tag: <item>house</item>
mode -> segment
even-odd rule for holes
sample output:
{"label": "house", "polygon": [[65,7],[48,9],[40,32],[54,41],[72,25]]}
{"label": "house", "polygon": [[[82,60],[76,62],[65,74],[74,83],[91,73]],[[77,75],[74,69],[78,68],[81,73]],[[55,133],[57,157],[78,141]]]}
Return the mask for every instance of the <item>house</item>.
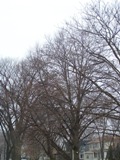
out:
{"label": "house", "polygon": [[80,160],[84,160],[84,154],[87,150],[88,152],[88,143],[91,141],[88,139],[83,139],[85,140],[81,140],[79,146],[80,146],[79,153],[79,158]]}
{"label": "house", "polygon": [[82,155],[83,156],[79,158],[82,160],[102,160],[102,156],[104,160],[106,159],[108,149],[110,145],[115,146],[120,142],[120,138],[111,136],[106,136],[103,138],[98,137],[93,139],[87,143],[85,147],[84,152]]}

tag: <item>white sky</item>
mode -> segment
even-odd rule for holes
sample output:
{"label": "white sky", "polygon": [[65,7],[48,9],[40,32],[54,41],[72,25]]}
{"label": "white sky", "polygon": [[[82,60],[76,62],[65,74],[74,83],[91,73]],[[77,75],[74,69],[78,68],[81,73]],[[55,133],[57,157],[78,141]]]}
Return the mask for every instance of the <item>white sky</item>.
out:
{"label": "white sky", "polygon": [[19,58],[23,57],[27,54],[30,49],[36,45],[36,43],[42,43],[45,36],[45,35],[49,35],[53,34],[57,30],[58,26],[62,26],[62,25],[65,20],[69,20],[69,18],[74,16],[78,11],[79,7],[80,9],[80,4],[87,2],[88,0],[76,0],[0,0],[0,58],[2,57],[6,57]]}

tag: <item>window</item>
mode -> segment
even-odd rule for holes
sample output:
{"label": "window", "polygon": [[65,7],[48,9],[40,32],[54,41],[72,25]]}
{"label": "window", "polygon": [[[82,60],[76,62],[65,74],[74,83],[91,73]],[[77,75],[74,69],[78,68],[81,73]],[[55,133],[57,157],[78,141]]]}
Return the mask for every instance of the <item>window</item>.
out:
{"label": "window", "polygon": [[85,157],[84,156],[82,153],[80,156],[81,159]]}
{"label": "window", "polygon": [[87,155],[86,158],[89,159],[89,155]]}
{"label": "window", "polygon": [[96,148],[98,148],[98,144],[96,143],[94,144],[93,145],[94,150]]}
{"label": "window", "polygon": [[94,158],[97,158],[98,156],[98,155],[95,151],[94,153]]}
{"label": "window", "polygon": [[89,144],[89,150],[93,149],[93,144]]}

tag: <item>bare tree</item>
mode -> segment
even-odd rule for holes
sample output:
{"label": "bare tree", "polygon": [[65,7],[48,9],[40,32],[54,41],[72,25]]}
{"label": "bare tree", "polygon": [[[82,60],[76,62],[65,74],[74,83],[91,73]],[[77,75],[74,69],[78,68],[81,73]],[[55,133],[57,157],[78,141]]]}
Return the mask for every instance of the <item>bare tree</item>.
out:
{"label": "bare tree", "polygon": [[27,71],[27,66],[25,69],[25,63],[22,63],[18,64],[13,61],[9,60],[1,60],[0,64],[1,68],[0,75],[0,112],[1,126],[6,143],[7,144],[6,159],[7,160],[11,157],[13,159],[20,160],[21,158],[21,147],[23,143],[25,132],[28,126],[28,120],[29,118],[28,113],[28,109],[31,103],[33,97],[32,96],[33,94],[31,90],[32,86],[33,77],[30,77]]}
{"label": "bare tree", "polygon": [[[33,64],[32,68],[38,71],[36,82],[37,88],[40,94],[39,88],[43,90],[42,97],[39,97],[39,101],[37,109],[45,110],[44,117],[46,114],[46,120],[36,113],[41,113],[35,111],[33,118],[33,120],[45,137],[49,136],[49,141],[52,147],[56,149],[59,154],[63,156],[64,159],[71,159],[78,160],[79,156],[80,140],[88,136],[90,133],[86,132],[93,123],[99,116],[98,112],[102,112],[102,110],[98,104],[96,100],[105,100],[101,93],[97,88],[88,78],[89,76],[91,80],[94,71],[94,67],[93,63],[91,63],[89,54],[86,51],[83,46],[86,41],[82,32],[81,36],[80,43],[74,39],[65,31],[60,32],[56,37],[53,42],[49,41],[42,49],[37,50],[37,54],[34,58],[29,61]],[[42,58],[47,65],[46,69],[41,71],[41,66],[39,66],[41,59]],[[65,144],[69,145],[70,150],[68,155],[67,148]],[[48,116],[49,118],[47,122]]]}
{"label": "bare tree", "polygon": [[[104,2],[100,1],[93,5],[90,5],[86,13],[85,19],[86,23],[86,25],[83,29],[84,32],[90,37],[91,43],[86,49],[86,50],[91,56],[91,58],[98,67],[96,74],[92,80],[93,83],[107,96],[112,99],[113,103],[113,106],[112,111],[114,110],[113,114],[113,118],[115,118],[115,114],[117,119],[119,119],[119,114],[120,98],[119,100],[120,94],[120,48],[119,44],[120,34],[120,15],[119,11],[120,7],[120,3],[118,2],[117,2],[113,4],[105,4]],[[96,81],[94,80],[99,79]]]}
{"label": "bare tree", "polygon": [[[120,5],[119,1],[113,4],[114,3],[105,3],[102,1],[98,1],[94,3],[92,3],[86,7],[86,12],[85,10],[82,23],[78,20],[74,19],[74,22],[70,24],[67,24],[69,28],[68,33],[71,37],[74,40],[81,44],[84,49],[86,53],[88,53],[90,57],[89,60],[93,64],[94,68],[94,72],[91,77],[88,76],[84,74],[94,85],[95,86],[103,93],[107,100],[106,103],[106,107],[103,108],[106,109],[109,114],[109,117],[116,119],[119,119],[120,94],[120,66],[119,68],[120,60],[120,55],[119,51],[120,51],[119,45],[120,33],[120,22],[119,24],[120,16],[119,12],[120,6]],[[82,43],[80,35],[81,34],[85,35],[83,37],[86,41],[86,43]],[[105,115],[108,116],[108,114]]]}
{"label": "bare tree", "polygon": [[56,131],[56,127],[58,124],[56,121],[54,114],[49,107],[50,106],[51,106],[48,100],[51,97],[48,97],[48,89],[50,94],[51,93],[53,92],[53,84],[55,75],[48,72],[48,68],[47,59],[46,61],[43,59],[41,51],[37,48],[35,51],[34,55],[29,56],[28,59],[30,69],[32,68],[36,73],[34,81],[34,89],[33,87],[34,96],[35,96],[37,100],[36,101],[32,106],[29,111],[31,116],[30,127],[27,132],[27,139],[35,143],[39,143],[39,145],[47,156],[51,159],[53,160],[54,158],[53,152],[55,143],[57,138],[55,133]]}

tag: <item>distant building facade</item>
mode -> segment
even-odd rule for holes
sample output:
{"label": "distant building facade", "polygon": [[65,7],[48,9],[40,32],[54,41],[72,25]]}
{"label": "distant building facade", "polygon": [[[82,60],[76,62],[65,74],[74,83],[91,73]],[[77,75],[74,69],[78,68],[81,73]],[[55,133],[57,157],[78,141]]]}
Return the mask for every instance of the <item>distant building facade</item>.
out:
{"label": "distant building facade", "polygon": [[105,136],[104,139],[99,138],[95,138],[87,142],[81,146],[80,156],[80,160],[103,160],[103,159],[105,160],[107,155],[107,151],[108,151],[110,145],[114,146],[113,147],[117,145],[119,142],[120,144],[120,138],[115,137],[111,136]]}

